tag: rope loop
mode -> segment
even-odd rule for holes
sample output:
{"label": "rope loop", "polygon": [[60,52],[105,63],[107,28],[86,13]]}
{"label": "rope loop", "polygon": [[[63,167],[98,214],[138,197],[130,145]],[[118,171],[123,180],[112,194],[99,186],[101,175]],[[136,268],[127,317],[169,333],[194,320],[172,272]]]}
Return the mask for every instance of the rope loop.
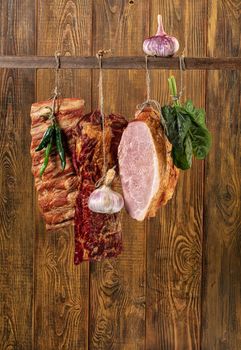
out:
{"label": "rope loop", "polygon": [[148,55],[145,55],[145,62],[146,82],[146,93],[147,99],[142,103],[136,106],[138,113],[137,112],[136,117],[147,107],[152,107],[152,108],[160,117],[160,121],[163,128],[166,134],[167,135],[168,135],[168,131],[166,125],[166,123],[164,119],[161,111],[161,107],[160,103],[156,100],[150,98],[151,82],[150,74],[148,66]]}

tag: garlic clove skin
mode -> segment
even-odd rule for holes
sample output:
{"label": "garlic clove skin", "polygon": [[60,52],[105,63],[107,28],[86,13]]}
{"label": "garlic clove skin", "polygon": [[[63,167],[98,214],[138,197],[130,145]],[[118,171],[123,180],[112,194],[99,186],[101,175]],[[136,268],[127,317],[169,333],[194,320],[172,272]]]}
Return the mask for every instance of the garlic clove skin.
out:
{"label": "garlic clove skin", "polygon": [[179,48],[179,44],[178,40],[174,37],[167,34],[164,30],[162,20],[162,16],[158,14],[158,27],[156,35],[148,38],[143,42],[143,50],[147,55],[152,56],[156,56],[165,57],[172,56],[177,52]]}
{"label": "garlic clove skin", "polygon": [[164,36],[160,37],[155,36],[149,38],[144,41],[143,46],[143,51],[149,56],[153,56],[166,57],[173,56],[179,49],[179,44],[178,40],[174,37],[169,36],[165,38]]}
{"label": "garlic clove skin", "polygon": [[93,212],[105,214],[111,214],[119,212],[123,208],[124,204],[124,201],[122,195],[117,192],[113,191],[109,186],[104,185],[99,188],[93,191],[90,196],[89,198],[88,205],[89,209],[93,211]]}

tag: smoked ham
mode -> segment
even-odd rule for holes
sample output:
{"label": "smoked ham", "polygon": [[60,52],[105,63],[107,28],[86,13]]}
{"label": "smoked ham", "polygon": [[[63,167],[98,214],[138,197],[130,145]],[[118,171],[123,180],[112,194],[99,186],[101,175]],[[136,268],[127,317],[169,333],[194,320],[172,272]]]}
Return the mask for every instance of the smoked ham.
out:
{"label": "smoked ham", "polygon": [[45,220],[47,230],[55,230],[61,228],[73,223],[76,198],[78,193],[79,179],[73,166],[71,156],[75,149],[75,141],[72,134],[72,129],[73,131],[83,115],[84,105],[84,100],[75,98],[57,99],[56,108],[57,112],[55,116],[65,138],[66,166],[62,172],[60,161],[56,149],[52,150],[48,165],[41,179],[39,170],[44,160],[44,150],[38,152],[34,151],[39,144],[47,128],[50,124],[50,120],[44,116],[49,111],[48,107],[52,107],[52,102],[51,100],[34,103],[31,108],[31,133],[32,139],[30,152],[32,157],[32,170],[35,180],[35,184],[37,191],[39,208]]}
{"label": "smoked ham", "polygon": [[172,146],[169,142],[161,125],[160,121],[160,117],[156,111],[150,107],[146,107],[141,111],[137,111],[135,119],[129,123],[127,128],[124,130],[118,150],[119,165],[120,175],[126,209],[130,216],[135,219],[141,221],[148,217],[155,216],[157,210],[161,205],[165,205],[172,196],[177,182],[179,171],[174,165],[171,155]]}
{"label": "smoked ham", "polygon": [[[74,261],[76,265],[85,260],[89,261],[96,260],[100,260],[104,258],[116,257],[122,251],[122,242],[120,221],[119,214],[103,214],[92,212],[88,207],[88,202],[90,194],[94,191],[96,182],[101,178],[102,174],[103,161],[101,115],[99,111],[88,114],[82,117],[75,131],[76,148],[73,158],[76,171],[81,179],[76,203],[75,220],[75,256]],[[127,122],[124,117],[112,114],[106,117],[105,128],[105,140],[106,158],[109,168],[117,164],[117,151],[123,130],[127,126]]]}

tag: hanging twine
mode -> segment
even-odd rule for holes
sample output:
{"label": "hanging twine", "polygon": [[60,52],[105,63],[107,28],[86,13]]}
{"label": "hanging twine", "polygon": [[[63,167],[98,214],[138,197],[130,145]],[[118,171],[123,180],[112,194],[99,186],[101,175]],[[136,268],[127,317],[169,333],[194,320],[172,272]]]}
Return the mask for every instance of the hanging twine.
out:
{"label": "hanging twine", "polygon": [[60,94],[59,89],[59,71],[61,66],[60,57],[60,52],[56,51],[55,54],[56,67],[55,70],[55,84],[54,93],[52,97],[53,101],[52,102],[52,109],[53,117],[55,113],[55,109],[56,101],[57,99]]}
{"label": "hanging twine", "polygon": [[150,72],[148,68],[148,57],[149,56],[145,55],[145,64],[146,80],[146,85],[147,97],[147,101],[150,101],[150,85],[151,81],[150,76]]}
{"label": "hanging twine", "polygon": [[56,110],[55,109],[56,105],[56,101],[59,95],[61,95],[60,91],[59,90],[59,72],[61,65],[60,58],[60,54],[57,50],[55,53],[56,68],[55,66],[55,86],[52,96],[47,100],[52,100],[52,105],[51,107],[47,106],[41,108],[49,109],[48,110],[50,111],[46,115],[51,122],[53,125],[55,121],[55,114]]}
{"label": "hanging twine", "polygon": [[182,95],[184,90],[183,81],[183,73],[186,69],[185,62],[185,55],[184,57],[185,48],[184,48],[182,53],[179,57],[179,61],[180,77],[180,86],[179,99]]}
{"label": "hanging twine", "polygon": [[185,60],[184,51],[185,53],[185,48],[184,48],[182,53],[179,57],[179,62],[180,78],[180,91],[176,96],[172,96],[172,100],[175,101],[181,100],[180,99],[182,95],[185,89],[183,81],[183,73],[186,69]]}
{"label": "hanging twine", "polygon": [[168,133],[165,121],[162,115],[161,111],[161,107],[160,103],[156,100],[150,98],[151,84],[150,72],[148,66],[148,55],[145,55],[145,63],[146,83],[146,91],[147,99],[142,103],[136,106],[139,111],[137,115],[137,116],[147,107],[152,107],[155,112],[160,116],[161,123],[163,127],[166,134]]}
{"label": "hanging twine", "polygon": [[56,51],[55,54],[56,67],[55,70],[55,85],[54,94],[58,95],[59,93],[60,95],[59,88],[59,72],[61,65],[60,58],[60,54],[61,56],[60,52]]}
{"label": "hanging twine", "polygon": [[102,146],[103,160],[102,177],[96,182],[95,186],[98,187],[104,182],[106,176],[107,170],[106,152],[105,135],[105,121],[104,106],[103,85],[103,78],[102,59],[104,54],[111,52],[110,48],[109,50],[99,50],[96,55],[99,65],[99,81],[98,85],[99,91],[99,107],[101,116],[102,132]]}

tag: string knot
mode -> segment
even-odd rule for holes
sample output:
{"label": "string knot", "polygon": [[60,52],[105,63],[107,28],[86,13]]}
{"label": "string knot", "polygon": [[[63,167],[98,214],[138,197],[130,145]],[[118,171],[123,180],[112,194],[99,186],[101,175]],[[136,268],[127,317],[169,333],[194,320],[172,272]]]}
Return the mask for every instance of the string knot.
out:
{"label": "string knot", "polygon": [[112,53],[112,50],[110,49],[102,49],[98,50],[98,51],[96,55],[98,57],[102,57],[105,55],[103,54]]}
{"label": "string knot", "polygon": [[179,94],[175,96],[173,95],[171,95],[173,101],[178,101],[180,98],[182,94],[181,95],[181,91]]}

